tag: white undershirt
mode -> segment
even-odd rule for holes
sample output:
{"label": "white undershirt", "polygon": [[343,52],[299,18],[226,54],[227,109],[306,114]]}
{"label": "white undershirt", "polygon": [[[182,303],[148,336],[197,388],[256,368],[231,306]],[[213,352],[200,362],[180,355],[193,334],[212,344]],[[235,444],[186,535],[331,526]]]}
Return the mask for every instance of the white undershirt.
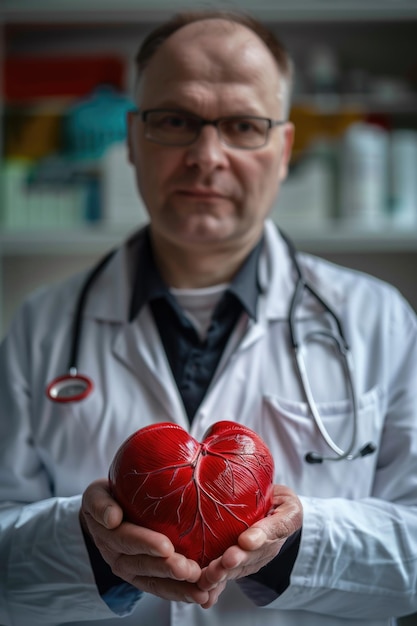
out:
{"label": "white undershirt", "polygon": [[215,307],[228,287],[228,284],[220,284],[211,287],[195,289],[183,289],[171,288],[170,290],[189,319],[195,328],[202,342],[206,337],[207,333]]}

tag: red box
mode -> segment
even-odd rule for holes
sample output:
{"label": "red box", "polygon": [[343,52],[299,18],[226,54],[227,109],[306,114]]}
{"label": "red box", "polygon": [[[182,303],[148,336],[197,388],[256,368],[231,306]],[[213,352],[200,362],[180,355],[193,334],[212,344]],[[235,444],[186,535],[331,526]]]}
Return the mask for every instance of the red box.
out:
{"label": "red box", "polygon": [[22,102],[48,98],[62,98],[81,97],[91,93],[99,85],[110,85],[119,90],[124,90],[125,61],[120,58],[113,56],[94,56],[28,57],[6,57],[5,64],[4,87],[4,99],[8,102]]}

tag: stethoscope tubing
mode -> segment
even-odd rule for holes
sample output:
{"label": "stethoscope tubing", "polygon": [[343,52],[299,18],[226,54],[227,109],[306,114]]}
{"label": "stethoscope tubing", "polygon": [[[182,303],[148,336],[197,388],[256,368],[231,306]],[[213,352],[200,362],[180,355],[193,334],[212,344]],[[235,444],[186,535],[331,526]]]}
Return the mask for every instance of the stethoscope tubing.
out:
{"label": "stethoscope tubing", "polygon": [[79,294],[75,309],[75,315],[73,323],[71,349],[68,364],[68,372],[71,374],[77,374],[77,367],[81,335],[82,319],[86,300],[91,287],[97,277],[115,254],[115,250],[111,250],[107,255],[105,255],[93,269],[88,276]]}
{"label": "stethoscope tubing", "polygon": [[[316,426],[325,442],[336,456],[330,456],[311,451],[305,455],[305,460],[311,464],[321,463],[325,461],[353,460],[357,458],[375,452],[376,446],[370,441],[355,453],[353,452],[356,444],[359,414],[358,401],[354,381],[354,372],[353,359],[341,320],[334,310],[326,301],[310,284],[305,277],[297,258],[297,253],[294,245],[290,238],[280,230],[280,233],[287,245],[293,266],[297,275],[296,284],[289,308],[288,319],[290,340],[294,353],[296,366],[306,401]],[[304,347],[299,338],[296,321],[296,312],[301,303],[303,295],[306,290],[310,293],[330,316],[337,327],[338,337],[328,331],[314,331],[315,336],[321,335],[327,340],[331,340],[336,347],[340,355],[344,370],[352,406],[352,431],[349,445],[345,451],[337,445],[326,428],[319,412],[310,386],[303,356]]]}
{"label": "stethoscope tubing", "polygon": [[[306,279],[298,262],[296,249],[290,238],[284,232],[279,231],[288,248],[291,260],[297,275],[297,279],[288,314],[288,323],[291,345],[294,352],[297,370],[306,401],[317,428],[323,439],[335,456],[326,456],[316,452],[306,453],[305,460],[310,463],[320,463],[324,461],[351,460],[371,453],[376,449],[373,443],[369,443],[362,447],[357,453],[352,454],[356,444],[358,420],[358,406],[354,382],[354,373],[350,349],[346,339],[341,320],[332,308],[310,284]],[[335,343],[340,353],[352,402],[352,431],[350,443],[346,450],[341,449],[333,440],[325,426],[316,405],[308,378],[303,355],[303,346],[299,338],[297,329],[296,316],[297,309],[300,305],[305,291],[309,292],[329,314],[336,325],[339,337],[324,331],[316,331],[315,335],[322,335]],[[73,402],[85,399],[91,392],[94,386],[92,380],[84,374],[78,374],[78,361],[81,335],[82,331],[82,319],[88,294],[92,285],[114,254],[116,250],[111,250],[93,269],[87,277],[77,299],[71,335],[72,339],[68,364],[68,373],[57,377],[47,386],[46,392],[49,399],[56,402]]]}

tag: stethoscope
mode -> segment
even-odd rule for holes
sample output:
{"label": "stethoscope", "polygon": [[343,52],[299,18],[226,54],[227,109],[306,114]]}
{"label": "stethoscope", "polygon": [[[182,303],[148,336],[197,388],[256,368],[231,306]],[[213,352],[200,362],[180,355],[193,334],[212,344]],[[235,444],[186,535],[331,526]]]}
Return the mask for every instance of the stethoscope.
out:
{"label": "stethoscope", "polygon": [[[312,451],[305,455],[306,463],[315,464],[327,461],[353,460],[373,453],[376,449],[375,443],[369,442],[354,452],[356,446],[358,419],[358,403],[353,378],[353,366],[351,352],[339,317],[307,280],[298,262],[296,250],[291,240],[280,231],[289,251],[292,263],[297,275],[296,284],[289,308],[288,321],[291,343],[300,380],[309,409],[316,425],[325,442],[334,454],[328,456]],[[309,382],[303,354],[306,341],[318,337],[331,341],[335,345],[343,366],[352,407],[352,432],[349,446],[344,450],[335,443],[325,426],[316,405]],[[59,403],[78,402],[88,397],[94,389],[93,381],[87,376],[79,373],[77,365],[81,334],[82,318],[86,300],[91,286],[116,251],[112,250],[96,265],[88,276],[81,290],[76,304],[68,369],[66,374],[54,378],[47,387],[46,394],[49,399]],[[338,336],[327,330],[310,331],[304,338],[304,342],[300,340],[296,322],[296,312],[306,291],[310,293],[329,314],[334,321],[338,332]]]}
{"label": "stethoscope", "polygon": [[[286,234],[280,231],[281,235],[286,243],[288,248],[292,263],[297,275],[296,285],[290,304],[288,318],[291,346],[294,353],[296,365],[306,401],[315,423],[320,433],[328,446],[333,452],[334,456],[326,456],[314,451],[307,452],[304,459],[310,464],[316,464],[328,461],[352,460],[372,454],[376,449],[375,444],[371,442],[367,443],[358,450],[354,452],[356,445],[358,421],[358,402],[354,382],[354,371],[352,355],[349,345],[346,339],[341,320],[332,308],[312,286],[305,277],[297,258],[297,253],[293,243]],[[321,338],[331,342],[336,348],[341,360],[352,405],[352,431],[350,443],[346,450],[341,449],[333,440],[324,424],[313,396],[307,373],[304,357],[305,343],[316,338]],[[326,330],[312,330],[304,336],[304,341],[300,340],[296,322],[296,313],[305,291],[310,293],[329,314],[336,325],[338,335]]]}
{"label": "stethoscope", "polygon": [[94,388],[93,380],[84,374],[80,374],[77,367],[81,333],[82,318],[88,293],[92,285],[116,251],[112,250],[103,258],[99,262],[88,275],[80,291],[76,305],[72,333],[72,339],[68,366],[66,374],[54,378],[48,385],[46,389],[46,394],[49,399],[55,402],[62,403],[77,402],[83,400],[89,396]]}

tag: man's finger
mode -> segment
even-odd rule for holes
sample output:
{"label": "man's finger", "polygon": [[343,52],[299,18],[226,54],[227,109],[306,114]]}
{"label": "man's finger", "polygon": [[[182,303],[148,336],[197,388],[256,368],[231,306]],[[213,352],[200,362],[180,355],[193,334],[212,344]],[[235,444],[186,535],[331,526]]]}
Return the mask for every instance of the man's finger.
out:
{"label": "man's finger", "polygon": [[281,541],[282,543],[295,532],[301,528],[303,519],[303,512],[302,505],[296,494],[286,487],[279,485],[274,485],[273,503],[274,509],[271,514],[256,523],[250,528],[245,531],[239,536],[238,543],[241,548],[245,550],[252,551],[260,549],[266,542]]}
{"label": "man's finger", "polygon": [[113,529],[120,525],[123,519],[123,512],[121,508],[111,495],[107,480],[98,480],[91,484],[86,490],[83,495],[81,510],[86,522],[89,516],[99,524],[109,529]]}

